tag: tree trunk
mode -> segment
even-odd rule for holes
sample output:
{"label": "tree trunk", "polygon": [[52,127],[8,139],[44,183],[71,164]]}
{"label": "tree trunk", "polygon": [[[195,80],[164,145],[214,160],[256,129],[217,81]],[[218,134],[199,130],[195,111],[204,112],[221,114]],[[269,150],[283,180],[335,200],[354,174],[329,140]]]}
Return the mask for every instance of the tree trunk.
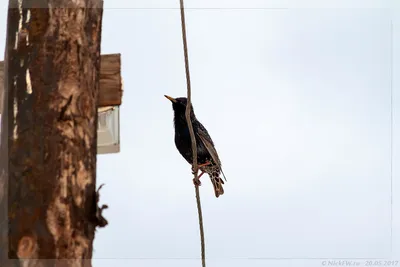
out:
{"label": "tree trunk", "polygon": [[92,246],[96,226],[106,224],[97,205],[96,180],[97,128],[97,108],[99,83],[102,0],[10,0],[9,6],[4,78],[5,88],[2,122],[1,162],[0,171],[0,267],[15,266],[43,266],[69,266],[74,267],[91,266]]}

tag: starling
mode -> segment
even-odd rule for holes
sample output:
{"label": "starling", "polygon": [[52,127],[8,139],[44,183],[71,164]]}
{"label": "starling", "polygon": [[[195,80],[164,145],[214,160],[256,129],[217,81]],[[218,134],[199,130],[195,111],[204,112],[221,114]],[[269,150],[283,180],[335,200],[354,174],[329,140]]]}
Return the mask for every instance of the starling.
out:
{"label": "starling", "polygon": [[[197,158],[198,166],[201,172],[201,174],[197,177],[200,178],[204,173],[208,174],[212,182],[214,188],[215,194],[217,198],[224,193],[222,185],[224,182],[220,177],[220,173],[223,173],[218,155],[213,142],[205,127],[196,119],[192,105],[190,117],[196,140],[197,150]],[[171,101],[174,113],[175,143],[178,150],[188,163],[192,165],[193,161],[192,147],[190,134],[185,115],[187,103],[187,98],[183,97],[175,98],[165,95],[165,97]]]}

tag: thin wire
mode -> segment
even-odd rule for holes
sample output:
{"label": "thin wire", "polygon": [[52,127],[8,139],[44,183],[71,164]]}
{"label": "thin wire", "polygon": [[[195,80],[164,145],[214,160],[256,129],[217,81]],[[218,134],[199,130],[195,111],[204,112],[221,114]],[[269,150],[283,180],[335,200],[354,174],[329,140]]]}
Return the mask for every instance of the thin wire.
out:
{"label": "thin wire", "polygon": [[393,19],[391,20],[390,31],[390,97],[391,105],[390,103],[391,113],[390,117],[391,115],[390,121],[391,119],[390,134],[390,144],[391,142],[390,155],[391,159],[390,160],[390,206],[391,204],[390,211],[390,219],[391,223],[390,228],[390,242],[391,258],[393,254],[393,55]]}
{"label": "thin wire", "polygon": [[[197,7],[199,8],[193,7],[195,8],[184,8],[187,10],[280,10],[297,9],[297,8],[277,7],[269,7],[271,8],[265,7],[225,7],[227,8],[221,7]],[[153,7],[109,7],[104,9],[110,9],[137,10],[174,10],[178,8],[173,7],[159,7],[161,8]]]}
{"label": "thin wire", "polygon": [[185,113],[191,139],[192,150],[193,156],[193,163],[192,167],[194,176],[196,197],[198,213],[200,232],[201,244],[201,248],[202,266],[205,267],[205,248],[204,233],[202,211],[200,198],[198,172],[197,152],[197,148],[196,141],[190,116],[191,110],[191,88],[190,77],[189,64],[187,43],[186,32],[185,18],[184,9],[184,5],[183,0],[180,0],[181,26],[182,24],[182,34],[184,50],[185,65],[187,86],[187,100],[186,113]]}

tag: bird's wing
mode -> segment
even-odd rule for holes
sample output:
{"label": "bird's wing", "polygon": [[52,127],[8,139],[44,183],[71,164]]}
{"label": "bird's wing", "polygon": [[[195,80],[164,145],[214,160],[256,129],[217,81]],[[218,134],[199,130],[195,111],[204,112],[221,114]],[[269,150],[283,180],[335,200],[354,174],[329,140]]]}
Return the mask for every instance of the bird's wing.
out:
{"label": "bird's wing", "polygon": [[209,135],[206,129],[200,124],[198,128],[197,134],[211,156],[216,165],[219,167],[224,177],[225,181],[227,181],[221,166],[221,162],[220,161],[216,150],[210,136]]}

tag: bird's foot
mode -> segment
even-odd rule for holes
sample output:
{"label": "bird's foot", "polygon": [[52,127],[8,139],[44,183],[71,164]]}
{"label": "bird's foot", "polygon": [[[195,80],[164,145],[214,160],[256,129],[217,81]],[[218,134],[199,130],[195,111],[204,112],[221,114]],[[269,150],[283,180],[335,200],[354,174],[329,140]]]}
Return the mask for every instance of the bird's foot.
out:
{"label": "bird's foot", "polygon": [[208,161],[202,164],[198,165],[199,168],[202,167],[210,165],[211,163],[212,162]]}
{"label": "bird's foot", "polygon": [[197,178],[197,179],[201,179],[199,178],[206,172],[202,171],[201,173]]}
{"label": "bird's foot", "polygon": [[195,186],[201,186],[201,180],[200,182],[199,178],[195,179],[197,178],[193,178],[193,182]]}
{"label": "bird's foot", "polygon": [[198,179],[194,178],[193,181],[194,185],[198,186],[202,186],[201,185],[200,179],[201,177],[205,172],[202,172],[197,178]]}
{"label": "bird's foot", "polygon": [[[211,165],[211,162],[209,161],[206,162],[202,164],[199,164],[198,167],[199,168],[206,166]],[[196,173],[194,169],[194,167],[192,164],[192,174],[194,175]]]}

